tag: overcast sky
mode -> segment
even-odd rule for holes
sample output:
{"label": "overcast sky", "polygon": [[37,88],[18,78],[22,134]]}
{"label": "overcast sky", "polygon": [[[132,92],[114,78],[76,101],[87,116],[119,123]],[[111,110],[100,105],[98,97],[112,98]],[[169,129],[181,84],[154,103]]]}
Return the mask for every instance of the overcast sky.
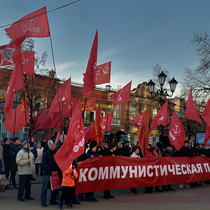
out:
{"label": "overcast sky", "polygon": [[[98,65],[112,60],[112,66],[111,85],[115,88],[119,85],[123,86],[131,80],[133,81],[132,88],[136,87],[140,83],[147,81],[152,78],[153,68],[157,63],[165,70],[168,70],[171,77],[174,76],[179,82],[183,79],[185,67],[194,68],[197,66],[199,57],[196,54],[196,47],[191,41],[194,33],[210,32],[210,0],[178,0],[174,1],[170,0],[82,0],[75,4],[48,14],[48,16],[53,43],[58,78],[67,79],[71,76],[73,81],[82,83],[83,77],[83,73],[85,72],[90,51],[96,30],[98,28],[99,38]],[[25,15],[46,5],[48,11],[73,1],[67,0],[8,0],[1,2],[0,25],[11,23],[19,19]],[[35,49],[41,56],[41,52],[48,51],[47,67],[51,69],[53,66],[49,38],[37,38],[35,42]],[[3,27],[0,30],[0,45],[6,44],[10,40],[6,37]]]}

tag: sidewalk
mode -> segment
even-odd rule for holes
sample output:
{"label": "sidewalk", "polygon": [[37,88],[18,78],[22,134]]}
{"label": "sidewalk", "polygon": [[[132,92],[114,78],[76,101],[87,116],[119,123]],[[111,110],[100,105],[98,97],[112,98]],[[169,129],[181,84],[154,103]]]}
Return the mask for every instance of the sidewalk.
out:
{"label": "sidewalk", "polygon": [[[141,193],[137,195],[129,195],[130,189],[123,189],[111,190],[112,195],[116,197],[108,200],[103,199],[103,192],[95,192],[95,196],[98,202],[93,203],[85,202],[81,202],[81,205],[74,205],[74,209],[80,209],[89,210],[96,209],[103,210],[107,209],[112,210],[145,210],[156,209],[167,210],[165,209],[173,210],[178,209],[201,210],[210,208],[210,198],[209,200],[210,185],[186,189],[178,189],[178,185],[172,187],[176,190],[175,191],[156,193],[147,194],[143,193],[144,188],[137,188]],[[58,209],[58,206],[48,206],[48,208],[44,208],[40,206],[40,196],[42,184],[41,183],[42,177],[36,177],[37,181],[33,182],[32,187],[32,196],[36,199],[32,201],[27,200],[24,202],[17,201],[17,190],[11,190],[4,192],[0,192],[0,210],[43,210]],[[49,199],[50,191],[48,191],[48,200],[47,204],[49,204]],[[63,209],[68,209],[65,205]]]}

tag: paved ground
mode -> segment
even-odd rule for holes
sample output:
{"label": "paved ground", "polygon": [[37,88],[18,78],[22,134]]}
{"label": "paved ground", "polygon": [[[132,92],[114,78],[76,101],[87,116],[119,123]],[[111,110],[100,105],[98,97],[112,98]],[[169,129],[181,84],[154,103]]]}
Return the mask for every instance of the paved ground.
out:
{"label": "paved ground", "polygon": [[[91,209],[102,210],[138,210],[152,210],[159,209],[164,210],[168,209],[173,210],[178,209],[201,210],[206,209],[206,210],[210,209],[210,185],[206,185],[204,186],[186,189],[178,189],[178,186],[172,186],[176,190],[172,192],[166,192],[147,194],[143,193],[143,188],[138,189],[141,193],[137,195],[129,195],[129,189],[113,190],[111,191],[115,198],[107,200],[102,199],[103,192],[96,192],[95,196],[99,201],[94,203],[85,202],[81,202],[81,205],[74,205],[74,209],[93,210]],[[0,192],[0,210],[41,210],[58,209],[58,206],[48,206],[48,208],[44,208],[40,206],[40,193],[42,184],[40,182],[41,180],[38,176],[37,182],[32,183],[32,196],[36,199],[33,201],[29,201],[21,202],[16,200],[17,194],[17,190],[11,190],[4,192]],[[65,205],[63,209],[68,209]]]}

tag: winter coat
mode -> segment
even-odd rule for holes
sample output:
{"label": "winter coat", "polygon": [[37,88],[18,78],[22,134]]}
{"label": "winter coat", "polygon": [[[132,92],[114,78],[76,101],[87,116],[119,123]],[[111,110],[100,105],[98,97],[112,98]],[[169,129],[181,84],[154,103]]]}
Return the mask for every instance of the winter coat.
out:
{"label": "winter coat", "polygon": [[54,158],[55,150],[53,151],[48,148],[48,150],[47,151],[43,153],[42,160],[42,165],[44,173],[44,175],[52,175],[50,174],[54,171],[59,171],[59,167],[58,167],[57,163],[56,163]]}
{"label": "winter coat", "polygon": [[[34,156],[32,152],[30,151],[29,153],[23,149],[21,149],[18,153],[16,158],[16,162],[18,167],[18,175],[30,175],[30,174],[32,175],[35,171],[35,167]],[[28,159],[30,159],[30,163],[28,163]]]}
{"label": "winter coat", "polygon": [[44,148],[42,146],[41,148],[37,148],[37,159],[36,157],[35,163],[40,164],[42,163],[42,159],[43,153]]}
{"label": "winter coat", "polygon": [[134,151],[130,157],[139,158],[140,158],[140,155],[137,155]]}
{"label": "winter coat", "polygon": [[75,179],[78,178],[78,174],[76,170],[74,169],[73,171],[72,167],[70,167],[61,174],[63,174],[62,185],[62,186],[69,187],[74,187],[75,185],[75,180],[71,178],[73,177],[71,176],[75,176]]}

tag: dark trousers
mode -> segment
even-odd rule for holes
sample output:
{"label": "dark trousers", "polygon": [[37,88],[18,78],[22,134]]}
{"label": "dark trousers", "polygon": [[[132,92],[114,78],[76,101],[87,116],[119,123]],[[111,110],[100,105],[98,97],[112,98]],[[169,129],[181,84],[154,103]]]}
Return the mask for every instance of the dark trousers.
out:
{"label": "dark trousers", "polygon": [[73,200],[75,193],[74,187],[67,187],[63,186],[62,191],[62,193],[60,199],[62,202],[64,199],[69,201],[72,200]]}
{"label": "dark trousers", "polygon": [[16,183],[15,176],[16,178],[17,167],[15,166],[13,167],[12,167],[10,175],[10,182],[11,182],[13,187],[16,187]]}
{"label": "dark trousers", "polygon": [[[47,192],[48,186],[50,182],[50,175],[44,175],[43,178],[43,184],[41,194],[41,204],[46,204],[47,196]],[[55,191],[51,191],[50,202],[51,203],[55,203],[56,201],[56,197],[58,194],[58,190],[53,190]]]}
{"label": "dark trousers", "polygon": [[43,175],[43,169],[41,163],[39,164],[40,163],[36,163],[35,166],[36,175],[39,175],[39,168],[40,170],[40,175]]}
{"label": "dark trousers", "polygon": [[23,198],[24,192],[25,190],[25,198],[26,198],[30,197],[31,193],[31,175],[19,175],[19,181],[18,196],[17,195],[18,199],[21,198]]}

